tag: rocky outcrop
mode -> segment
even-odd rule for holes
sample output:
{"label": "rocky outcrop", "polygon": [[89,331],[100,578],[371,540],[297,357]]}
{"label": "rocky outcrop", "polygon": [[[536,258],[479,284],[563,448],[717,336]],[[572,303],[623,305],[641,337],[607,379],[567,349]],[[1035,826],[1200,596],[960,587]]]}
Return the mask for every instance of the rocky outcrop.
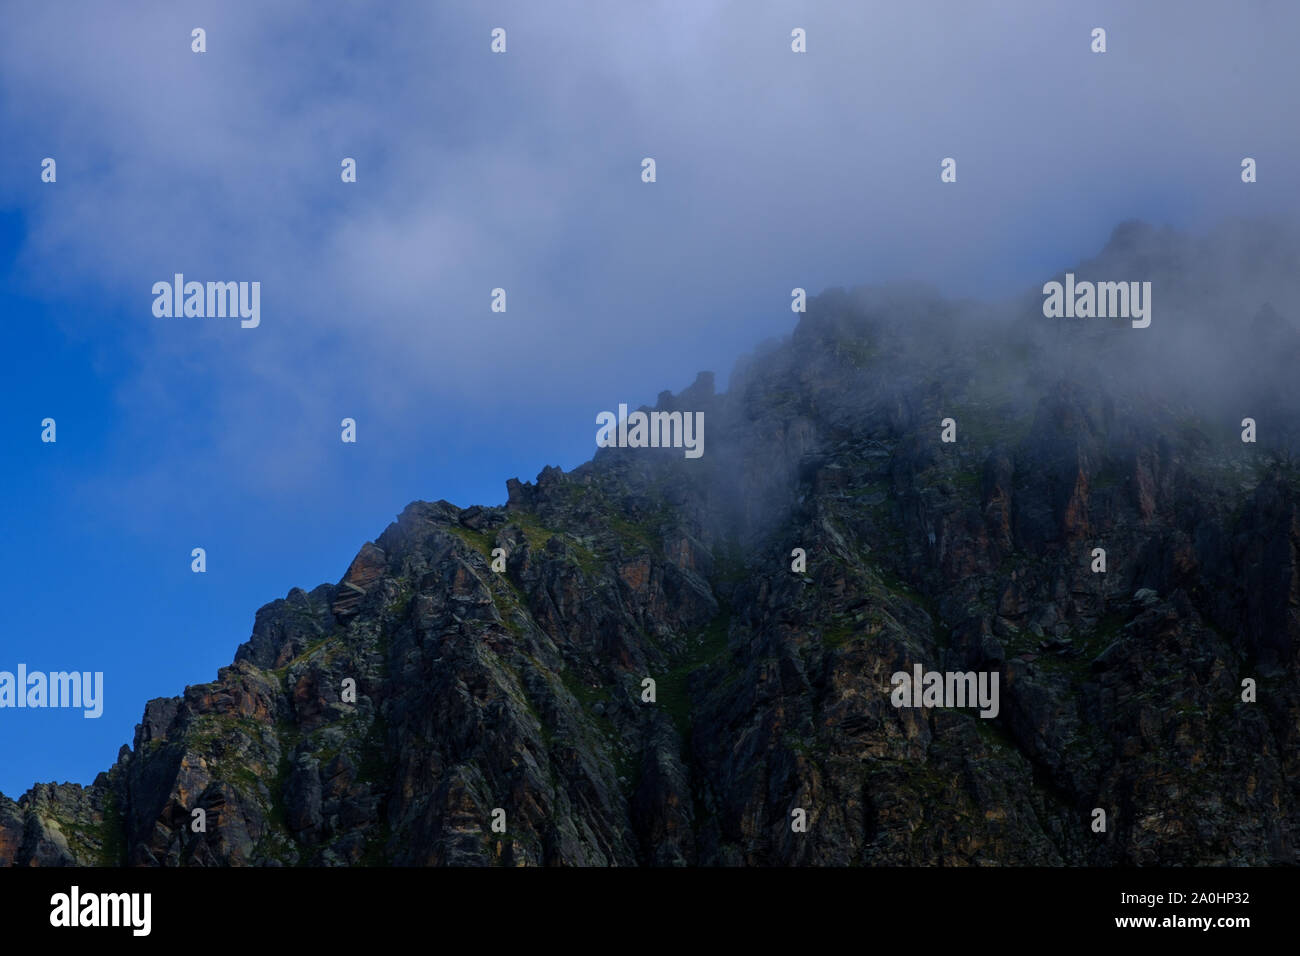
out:
{"label": "rocky outcrop", "polygon": [[[605,449],[571,473],[547,467],[534,482],[510,481],[502,508],[416,502],[355,556],[338,584],[294,591],[256,612],[251,635],[214,681],[147,704],[131,745],[90,787],[39,785],[15,801],[0,797],[0,862],[19,865],[1179,865],[1296,863],[1300,800],[1300,482],[1293,462],[1296,409],[1260,404],[1261,442],[1243,445],[1232,426],[1294,368],[1215,378],[1215,389],[1160,379],[1151,341],[1186,361],[1235,361],[1235,353],[1202,348],[1207,326],[1164,310],[1144,339],[1128,328],[1053,327],[1037,314],[990,317],[911,288],[827,293],[814,300],[790,340],[742,362],[720,396],[709,373],[657,408],[706,412],[706,455],[694,460],[672,449]],[[996,673],[1001,705],[992,719],[967,708],[897,708],[891,700],[891,674],[912,668]],[[1206,253],[1167,234],[1127,224],[1087,272],[1142,261],[1169,274],[1194,269]],[[1239,303],[1264,354],[1295,355],[1295,320],[1249,298],[1264,280],[1243,271],[1232,288],[1199,287],[1198,296]],[[943,419],[954,419],[957,441],[941,440]]]}

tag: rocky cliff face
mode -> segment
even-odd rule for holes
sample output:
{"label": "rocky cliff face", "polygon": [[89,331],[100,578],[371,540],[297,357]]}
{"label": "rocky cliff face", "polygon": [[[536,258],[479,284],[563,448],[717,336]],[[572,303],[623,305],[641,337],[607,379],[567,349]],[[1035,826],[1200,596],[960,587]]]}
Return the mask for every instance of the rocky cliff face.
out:
{"label": "rocky cliff face", "polygon": [[[91,787],[39,785],[15,802],[0,796],[0,862],[21,865],[488,865],[1295,864],[1300,810],[1300,481],[1291,463],[1300,415],[1289,387],[1300,353],[1294,319],[1265,302],[1297,274],[1294,247],[1245,250],[1230,231],[1210,245],[1126,224],[1090,268],[1106,279],[1156,278],[1153,326],[1043,320],[1037,297],[987,311],[908,289],[820,295],[790,338],[741,363],[723,396],[708,375],[657,407],[705,412],[705,456],[692,461],[679,450],[605,449],[570,474],[548,467],[533,483],[510,482],[504,508],[416,502],[356,555],[339,584],[294,591],[257,612],[252,635],[214,682],[148,703],[130,748]],[[889,677],[918,663],[928,670],[997,672],[1002,684],[997,718],[960,708],[895,708]],[[1260,441],[1242,443],[1238,420],[1257,419]],[[956,442],[941,442],[942,419],[955,420]],[[807,552],[807,571],[792,570],[794,548]],[[791,828],[794,809],[806,810],[806,833]],[[1257,700],[1243,701],[1243,679],[1255,680]],[[1094,572],[1095,548],[1106,550],[1106,572]],[[643,701],[643,679],[655,680],[655,702]],[[1106,811],[1106,831],[1094,831],[1094,808]]]}

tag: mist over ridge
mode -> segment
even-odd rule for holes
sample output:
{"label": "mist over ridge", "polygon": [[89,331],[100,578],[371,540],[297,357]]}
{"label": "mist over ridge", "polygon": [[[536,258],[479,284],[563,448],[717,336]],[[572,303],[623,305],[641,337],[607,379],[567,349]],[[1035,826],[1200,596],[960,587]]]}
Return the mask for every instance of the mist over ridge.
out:
{"label": "mist over ridge", "polygon": [[[1074,268],[1081,281],[1152,281],[1152,322],[1046,319],[1041,292],[1002,303],[954,302],[911,282],[813,295],[793,332],[738,361],[724,394],[709,371],[654,407],[703,414],[710,438],[698,460],[671,448],[602,448],[584,465],[508,482],[504,507],[415,501],[357,553],[339,583],[297,590],[257,611],[252,634],[214,681],[147,703],[133,742],[92,786],[42,785],[0,805],[0,863],[168,865],[1082,865],[1294,863],[1300,652],[1300,476],[1294,466],[1296,406],[1284,400],[1296,357],[1295,236],[1283,227],[1232,224],[1201,238],[1127,221],[1098,255]],[[911,670],[993,678],[1001,699],[985,709],[900,707],[889,681]],[[1243,442],[1242,417],[1257,421],[1258,439]],[[203,833],[188,826],[196,808],[207,814]]]}

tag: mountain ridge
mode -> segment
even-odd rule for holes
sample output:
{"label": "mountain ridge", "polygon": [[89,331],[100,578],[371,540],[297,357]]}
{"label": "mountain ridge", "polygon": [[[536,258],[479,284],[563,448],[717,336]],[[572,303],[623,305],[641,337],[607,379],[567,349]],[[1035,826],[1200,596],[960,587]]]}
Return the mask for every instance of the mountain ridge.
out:
{"label": "mountain ridge", "polygon": [[[131,745],[91,786],[38,784],[16,801],[0,795],[0,863],[19,865],[1082,865],[1296,863],[1300,720],[1300,485],[1293,462],[1300,430],[1284,395],[1299,352],[1295,323],[1273,305],[1294,301],[1298,245],[1283,229],[1227,225],[1204,239],[1125,222],[1079,276],[1155,279],[1153,326],[1043,320],[1035,298],[999,307],[950,301],[908,285],[823,292],[787,338],[741,360],[721,396],[710,372],[654,408],[703,411],[710,439],[701,460],[683,460],[679,450],[604,448],[571,472],[545,467],[533,483],[509,479],[504,506],[414,502],[355,556],[341,580],[268,603],[218,679],[148,703]],[[889,703],[890,674],[919,663],[930,669],[1000,673],[1002,712],[990,721],[956,709],[899,710]],[[1244,408],[1264,425],[1254,446],[1236,435]],[[1241,700],[1243,679],[1257,681],[1258,703]],[[1106,573],[1091,571],[1095,547],[1107,551]],[[795,548],[806,551],[807,572],[791,571]],[[795,809],[806,810],[807,832],[791,829]],[[956,442],[940,439],[945,418],[955,421]],[[1093,831],[1094,809],[1106,811],[1107,830]],[[642,700],[644,679],[655,680],[656,701]]]}

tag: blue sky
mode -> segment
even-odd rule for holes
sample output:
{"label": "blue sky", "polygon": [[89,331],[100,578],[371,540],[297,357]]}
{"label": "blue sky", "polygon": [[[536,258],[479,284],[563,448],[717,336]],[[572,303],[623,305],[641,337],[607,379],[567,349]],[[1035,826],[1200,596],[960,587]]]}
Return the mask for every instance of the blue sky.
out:
{"label": "blue sky", "polygon": [[[685,1],[626,4],[536,1],[527,3],[274,4],[8,4],[0,13],[0,303],[8,341],[0,424],[5,459],[2,668],[104,670],[105,713],[0,710],[0,791],[15,797],[36,781],[90,781],[130,739],[146,700],[212,679],[248,635],[256,608],[296,587],[338,580],[355,552],[413,499],[500,504],[506,478],[577,465],[594,451],[595,414],[687,386],[701,368],[725,377],[738,355],[793,327],[789,291],[917,277],[951,294],[998,298],[1034,286],[1100,249],[1116,222],[1135,217],[1201,231],[1227,215],[1296,215],[1299,9],[1292,3],[1071,4],[937,2],[897,5]],[[195,280],[262,282],[262,323],[153,317],[151,286],[178,271]],[[1258,158],[1260,183],[1239,182],[1241,156]],[[958,159],[958,183],[939,183],[939,159]],[[339,442],[341,418],[358,420],[358,444]],[[1092,27],[1108,29],[1108,53],[1089,52]],[[507,28],[508,53],[488,52],[494,26]],[[507,288],[508,312],[489,312],[490,289]],[[807,29],[808,54],[790,53],[792,27]],[[190,549],[207,549],[208,573],[190,573]],[[657,159],[658,183],[640,182],[641,157]],[[358,160],[358,183],[339,181],[342,157]],[[58,443],[39,442],[42,418],[58,420]],[[39,181],[44,156],[58,160],[58,183]],[[207,30],[207,53],[191,53],[190,30]]]}

